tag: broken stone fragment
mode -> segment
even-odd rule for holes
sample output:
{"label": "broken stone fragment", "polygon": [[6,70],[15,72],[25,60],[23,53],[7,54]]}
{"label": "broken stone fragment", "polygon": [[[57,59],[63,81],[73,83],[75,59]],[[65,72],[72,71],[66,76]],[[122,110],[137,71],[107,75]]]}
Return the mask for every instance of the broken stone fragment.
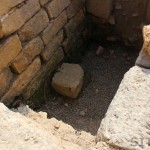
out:
{"label": "broken stone fragment", "polygon": [[54,76],[52,80],[52,84],[51,82],[52,87],[56,90],[55,91],[65,96],[73,98],[76,98],[79,94],[82,88],[83,84],[84,76],[84,72],[80,65],[76,64],[63,63],[61,67],[58,71]]}

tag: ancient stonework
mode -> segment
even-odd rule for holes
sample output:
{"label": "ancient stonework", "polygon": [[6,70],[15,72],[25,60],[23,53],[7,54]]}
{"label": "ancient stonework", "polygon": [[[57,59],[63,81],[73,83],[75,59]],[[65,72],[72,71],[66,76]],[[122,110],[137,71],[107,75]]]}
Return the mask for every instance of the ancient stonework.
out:
{"label": "ancient stonework", "polygon": [[[77,37],[77,33],[81,38],[84,31],[84,24],[83,24],[85,16],[83,12],[83,6],[84,2],[81,0],[43,0],[1,0],[0,3],[0,101],[7,103],[12,102],[17,96],[21,95],[26,99],[30,97],[34,92],[43,82],[46,77],[51,74],[58,64],[62,61],[65,56],[64,51],[71,52],[74,44],[78,45],[79,38]],[[64,41],[74,36],[74,43],[70,42],[66,43],[68,47],[63,46]],[[71,35],[66,36],[65,32],[69,32],[72,27]],[[76,28],[80,26],[81,28]],[[68,24],[68,27],[65,25]],[[70,22],[74,22],[73,24]]]}

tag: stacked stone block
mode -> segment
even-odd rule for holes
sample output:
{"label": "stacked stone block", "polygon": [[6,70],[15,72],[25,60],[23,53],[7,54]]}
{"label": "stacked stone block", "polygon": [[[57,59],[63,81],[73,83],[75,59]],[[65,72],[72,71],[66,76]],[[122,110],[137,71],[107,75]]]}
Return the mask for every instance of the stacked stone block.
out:
{"label": "stacked stone block", "polygon": [[25,99],[29,98],[33,94],[36,89],[38,89],[44,80],[63,59],[65,56],[80,39],[82,39],[82,34],[84,31],[84,24],[85,18],[83,4],[83,0],[12,0],[2,0],[0,3],[0,101],[8,104],[13,101],[16,97],[21,95]]}

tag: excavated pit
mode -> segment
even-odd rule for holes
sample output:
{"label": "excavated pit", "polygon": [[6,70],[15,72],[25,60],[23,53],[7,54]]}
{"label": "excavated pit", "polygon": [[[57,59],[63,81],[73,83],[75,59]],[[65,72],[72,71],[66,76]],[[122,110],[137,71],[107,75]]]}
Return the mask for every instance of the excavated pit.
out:
{"label": "excavated pit", "polygon": [[[82,91],[77,99],[72,99],[62,96],[58,94],[50,87],[50,83],[49,79],[45,81],[41,88],[31,99],[38,102],[34,107],[38,110],[47,112],[49,118],[55,118],[64,122],[72,126],[78,131],[84,131],[89,132],[93,135],[96,135],[98,129],[101,121],[103,118],[113,98],[124,75],[134,64],[139,52],[135,49],[131,47],[127,47],[120,43],[116,42],[98,43],[92,42],[86,50],[85,48],[84,54],[78,63],[82,66],[85,72],[84,86]],[[99,45],[104,46],[104,52],[99,56],[96,55],[96,51]],[[41,106],[40,101],[45,103]]]}

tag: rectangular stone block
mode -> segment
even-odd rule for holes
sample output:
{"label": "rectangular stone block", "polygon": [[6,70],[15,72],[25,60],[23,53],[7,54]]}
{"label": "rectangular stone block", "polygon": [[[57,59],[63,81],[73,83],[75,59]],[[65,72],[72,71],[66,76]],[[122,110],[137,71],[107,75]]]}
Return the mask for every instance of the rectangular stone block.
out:
{"label": "rectangular stone block", "polygon": [[83,1],[81,0],[72,0],[70,5],[67,9],[67,15],[69,19],[73,17],[78,11],[80,11],[81,8],[82,10]]}
{"label": "rectangular stone block", "polygon": [[9,68],[5,68],[1,73],[0,71],[0,98],[2,96],[8,87],[13,76],[13,74],[11,72]]}
{"label": "rectangular stone block", "polygon": [[20,3],[24,1],[25,0],[1,0],[0,3],[0,17],[6,13],[12,8],[19,4]]}
{"label": "rectangular stone block", "polygon": [[37,73],[40,70],[41,64],[40,58],[37,57],[27,69],[21,74],[16,78],[6,93],[1,99],[1,102],[8,103],[10,103],[15,97],[20,95],[21,93],[33,78]]}
{"label": "rectangular stone block", "polygon": [[111,13],[113,6],[113,0],[87,0],[87,11],[95,16],[105,19],[108,19]]}
{"label": "rectangular stone block", "polygon": [[61,15],[50,24],[48,25],[42,33],[41,36],[43,40],[45,45],[47,45],[52,39],[65,25],[67,21],[67,15],[65,10]]}
{"label": "rectangular stone block", "polygon": [[66,30],[67,37],[71,37],[70,36],[74,31],[75,33],[76,28],[83,22],[85,18],[84,15],[83,10],[81,10],[70,20],[69,20],[65,27],[65,32]]}
{"label": "rectangular stone block", "polygon": [[55,68],[58,64],[59,63],[61,62],[64,57],[64,54],[62,48],[58,48],[55,52],[54,54],[48,62],[43,65],[42,66],[40,70],[37,74],[24,90],[22,93],[23,98],[26,99],[27,99],[34,94],[34,93],[40,86],[47,77],[50,76],[50,75]]}
{"label": "rectangular stone block", "polygon": [[70,1],[71,0],[52,0],[51,2],[50,0],[50,4],[49,2],[47,6],[46,5],[46,10],[47,10],[50,17],[51,18],[56,18],[68,5],[69,7]]}
{"label": "rectangular stone block", "polygon": [[40,5],[38,0],[29,0],[21,7],[16,9],[10,14],[0,19],[0,21],[1,23],[3,36],[5,36],[9,35],[14,32],[16,31],[29,19],[40,9]]}
{"label": "rectangular stone block", "polygon": [[63,42],[63,31],[60,31],[54,38],[45,48],[42,52],[41,55],[44,61],[48,61],[54,54],[57,48],[59,48],[61,45],[62,40]]}
{"label": "rectangular stone block", "polygon": [[22,47],[19,37],[16,35],[14,35],[12,36],[7,39],[2,43],[0,45],[0,71],[2,70],[10,64],[19,53],[21,51]]}
{"label": "rectangular stone block", "polygon": [[44,46],[43,42],[40,37],[36,37],[38,38],[35,38],[24,47],[22,51],[15,59],[11,65],[11,67],[14,71],[15,72],[20,74],[20,73],[26,69],[35,57],[35,56],[39,55],[44,48]]}
{"label": "rectangular stone block", "polygon": [[30,40],[36,36],[48,25],[49,21],[48,15],[47,14],[45,10],[43,9],[42,9],[32,18],[20,29],[18,33],[21,40],[22,41],[24,42]]}

